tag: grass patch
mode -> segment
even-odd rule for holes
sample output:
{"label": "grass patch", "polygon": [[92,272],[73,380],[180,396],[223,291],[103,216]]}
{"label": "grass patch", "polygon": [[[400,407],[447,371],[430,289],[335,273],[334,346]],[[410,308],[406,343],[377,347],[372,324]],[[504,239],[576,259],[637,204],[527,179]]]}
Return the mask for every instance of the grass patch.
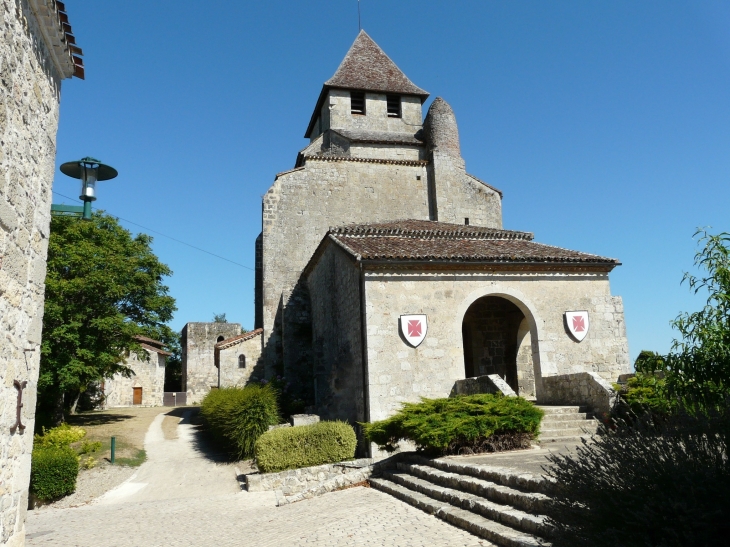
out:
{"label": "grass patch", "polygon": [[144,449],[136,450],[136,454],[132,457],[115,457],[115,465],[120,465],[130,467],[135,467],[139,466],[146,461],[146,452]]}
{"label": "grass patch", "polygon": [[531,440],[537,437],[544,412],[524,398],[485,394],[435,399],[422,398],[420,403],[405,403],[400,412],[385,420],[363,424],[363,431],[368,440],[377,444],[383,450],[391,452],[397,449],[399,441],[403,439],[413,441],[421,451],[434,455],[489,452],[530,447]]}

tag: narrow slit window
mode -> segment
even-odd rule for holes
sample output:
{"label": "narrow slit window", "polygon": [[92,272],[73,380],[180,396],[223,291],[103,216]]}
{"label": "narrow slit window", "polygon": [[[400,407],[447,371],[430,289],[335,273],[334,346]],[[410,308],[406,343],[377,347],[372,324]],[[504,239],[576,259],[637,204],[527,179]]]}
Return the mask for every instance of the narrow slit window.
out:
{"label": "narrow slit window", "polygon": [[388,117],[399,118],[401,117],[401,97],[398,95],[387,95],[387,113]]}
{"label": "narrow slit window", "polygon": [[238,367],[241,368],[241,369],[246,367],[246,360],[245,355],[242,355],[242,354],[238,356]]}
{"label": "narrow slit window", "polygon": [[351,100],[351,113],[354,114],[365,115],[365,92],[350,92]]}

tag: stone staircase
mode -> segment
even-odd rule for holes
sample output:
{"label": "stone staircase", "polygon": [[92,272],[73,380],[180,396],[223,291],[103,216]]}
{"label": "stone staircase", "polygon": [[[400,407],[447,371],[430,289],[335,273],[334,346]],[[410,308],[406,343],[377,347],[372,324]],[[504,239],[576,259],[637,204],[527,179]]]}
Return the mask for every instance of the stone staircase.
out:
{"label": "stone staircase", "polygon": [[565,442],[576,441],[596,433],[599,423],[586,408],[574,406],[538,406],[546,413],[541,423],[539,440],[540,444],[559,442]]}
{"label": "stone staircase", "polygon": [[543,538],[549,535],[549,530],[542,511],[549,497],[544,493],[550,484],[541,477],[525,474],[512,473],[508,470],[480,465],[461,464],[451,460],[441,459],[431,460],[416,456],[410,456],[397,463],[395,468],[383,471],[381,477],[370,479],[371,486],[487,540],[497,545],[508,547],[532,547],[550,545]]}
{"label": "stone staircase", "polygon": [[[370,479],[371,486],[500,546],[509,547],[549,546],[550,528],[544,515],[552,482],[545,477],[506,468],[470,463],[455,458],[429,459],[413,454],[403,454],[391,468],[383,470],[379,477]],[[597,423],[583,408],[562,406],[542,406],[545,414],[541,427],[540,442],[545,443],[575,441],[596,431]]]}

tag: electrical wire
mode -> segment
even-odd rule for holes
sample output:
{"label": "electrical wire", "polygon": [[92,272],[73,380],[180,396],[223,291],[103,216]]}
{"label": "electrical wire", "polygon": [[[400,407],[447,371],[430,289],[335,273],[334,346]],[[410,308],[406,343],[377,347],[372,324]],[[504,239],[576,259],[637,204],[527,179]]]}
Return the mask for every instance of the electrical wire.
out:
{"label": "electrical wire", "polygon": [[[211,252],[173,237],[131,221],[107,212],[111,216],[121,221],[131,224],[169,239],[192,248],[199,251],[246,269],[251,271],[255,271],[255,269],[236,262]],[[80,201],[60,193],[54,190],[53,193],[70,200],[80,203]]]}

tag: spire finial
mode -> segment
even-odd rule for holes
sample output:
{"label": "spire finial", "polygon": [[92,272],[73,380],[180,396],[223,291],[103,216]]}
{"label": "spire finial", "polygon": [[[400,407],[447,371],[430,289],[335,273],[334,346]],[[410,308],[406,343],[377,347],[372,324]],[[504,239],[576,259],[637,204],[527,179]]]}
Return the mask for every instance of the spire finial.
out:
{"label": "spire finial", "polygon": [[358,0],[358,23],[359,31],[361,31],[362,30],[361,23],[360,3],[360,0]]}

